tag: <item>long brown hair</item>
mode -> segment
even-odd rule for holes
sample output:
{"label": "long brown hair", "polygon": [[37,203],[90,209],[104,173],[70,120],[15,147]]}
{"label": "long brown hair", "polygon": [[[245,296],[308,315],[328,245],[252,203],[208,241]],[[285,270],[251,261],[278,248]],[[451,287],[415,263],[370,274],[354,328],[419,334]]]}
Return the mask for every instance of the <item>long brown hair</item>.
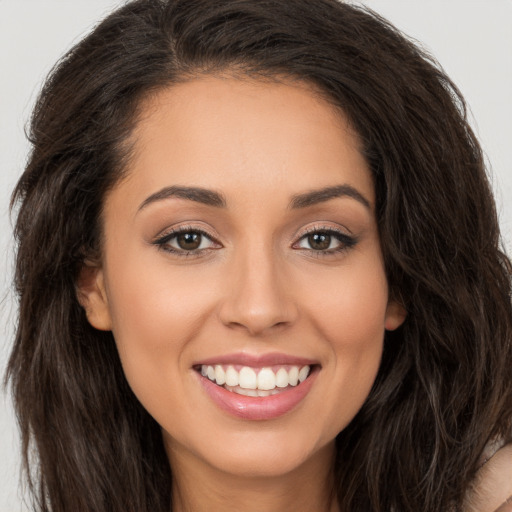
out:
{"label": "long brown hair", "polygon": [[511,263],[501,250],[497,218],[480,148],[468,124],[463,97],[435,61],[374,12],[332,0],[133,0],[109,16],[63,58],[48,78],[34,110],[30,131],[31,157],[12,197],[13,208],[18,208],[15,232],[18,245],[15,282],[19,300],[19,322],[6,376],[12,388],[22,435],[24,459],[36,510],[59,512],[161,512],[170,510],[171,471],[164,451],[159,427],[139,403],[124,378],[113,337],[90,326],[76,296],[76,277],[85,260],[101,254],[101,211],[104,194],[119,181],[131,152],[126,142],[137,120],[138,106],[152,92],[203,73],[225,72],[256,77],[287,77],[314,83],[331,103],[345,113],[360,136],[375,181],[379,230],[391,292],[408,310],[407,322],[397,331],[386,335],[382,365],[369,397],[350,425],[338,435],[335,472],[340,509],[348,512],[458,510],[485,443],[497,436],[510,439],[512,419],[512,342]]}

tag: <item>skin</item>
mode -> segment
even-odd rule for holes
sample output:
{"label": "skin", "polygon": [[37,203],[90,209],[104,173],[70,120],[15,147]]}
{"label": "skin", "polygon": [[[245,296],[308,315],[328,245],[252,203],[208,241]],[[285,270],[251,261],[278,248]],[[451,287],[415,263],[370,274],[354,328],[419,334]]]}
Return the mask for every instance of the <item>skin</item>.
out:
{"label": "skin", "polygon": [[[173,471],[174,510],[337,511],[330,479],[336,435],[351,421],[369,394],[380,363],[385,329],[394,330],[404,321],[405,311],[389,298],[374,209],[374,189],[370,172],[359,150],[359,140],[343,116],[305,84],[207,76],[168,88],[147,99],[133,136],[135,151],[126,178],[107,195],[103,216],[105,239],[102,261],[83,268],[79,295],[93,327],[113,331],[126,376],[138,399],[161,426],[167,452]],[[256,355],[277,352],[315,360],[321,368],[309,393],[297,407],[277,419],[254,421],[235,417],[220,409],[203,390],[192,364],[200,360],[236,352]],[[200,249],[186,255],[169,252],[153,242],[176,227],[205,230],[214,241],[204,238]],[[170,186],[202,187],[223,194],[225,208],[178,197],[154,199],[154,194]],[[338,185],[351,186],[361,197],[343,195],[300,208],[289,207],[295,195]],[[354,241],[351,245],[332,236],[327,253],[313,248],[307,236],[311,231],[337,230]],[[179,249],[176,238],[167,243]]]}

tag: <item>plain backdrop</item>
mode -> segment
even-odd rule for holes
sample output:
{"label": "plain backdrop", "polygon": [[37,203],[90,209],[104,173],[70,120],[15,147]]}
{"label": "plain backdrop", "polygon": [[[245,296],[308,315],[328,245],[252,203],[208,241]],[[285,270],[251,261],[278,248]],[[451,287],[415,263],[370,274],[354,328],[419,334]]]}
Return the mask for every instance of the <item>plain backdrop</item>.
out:
{"label": "plain backdrop", "polygon": [[[510,255],[512,248],[512,32],[512,0],[360,0],[391,20],[397,27],[418,41],[435,56],[462,91],[470,106],[473,125],[481,141],[490,165],[505,242]],[[13,257],[12,224],[8,211],[9,195],[23,168],[28,149],[24,131],[37,93],[46,75],[58,58],[92,28],[97,21],[122,2],[111,0],[0,0],[0,300],[0,375],[4,370],[12,340],[16,309],[11,289]],[[24,502],[24,490],[19,484],[19,445],[14,416],[8,394],[0,390],[0,512],[18,512],[30,510]]]}

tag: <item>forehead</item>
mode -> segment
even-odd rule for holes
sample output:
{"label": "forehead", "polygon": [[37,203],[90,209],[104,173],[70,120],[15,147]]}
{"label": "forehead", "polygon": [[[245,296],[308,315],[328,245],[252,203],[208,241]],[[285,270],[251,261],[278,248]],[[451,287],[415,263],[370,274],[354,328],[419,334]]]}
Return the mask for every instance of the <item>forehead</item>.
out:
{"label": "forehead", "polygon": [[137,124],[132,135],[133,153],[127,171],[128,180],[132,185],[132,192],[140,196],[152,194],[160,187],[179,184],[197,186],[224,191],[227,195],[236,194],[243,188],[250,188],[254,195],[271,190],[274,196],[281,193],[285,196],[305,190],[347,183],[359,189],[373,202],[373,183],[365,160],[361,153],[359,139],[342,112],[326,101],[313,87],[301,82],[258,81],[249,79],[205,77],[168,87],[154,94],[142,103]]}

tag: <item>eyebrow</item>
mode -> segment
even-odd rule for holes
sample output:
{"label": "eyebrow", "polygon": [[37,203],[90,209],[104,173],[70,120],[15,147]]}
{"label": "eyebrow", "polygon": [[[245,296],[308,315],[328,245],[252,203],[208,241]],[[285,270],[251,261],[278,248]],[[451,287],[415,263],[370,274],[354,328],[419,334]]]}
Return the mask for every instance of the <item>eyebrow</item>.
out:
{"label": "eyebrow", "polygon": [[305,208],[325,202],[334,198],[348,197],[354,199],[364,205],[367,209],[371,210],[371,206],[370,201],[363,196],[360,192],[350,185],[344,184],[342,185],[332,186],[300,194],[294,195],[290,202],[290,209],[296,209]]}
{"label": "eyebrow", "polygon": [[[152,203],[171,198],[178,198],[192,201],[215,207],[222,208],[226,207],[226,200],[222,194],[216,191],[199,187],[177,186],[165,187],[146,198],[139,207],[139,211]],[[325,202],[335,198],[349,197],[356,200],[371,210],[371,204],[360,192],[350,185],[344,184],[345,185],[332,186],[323,188],[292,196],[289,206],[292,209],[298,209],[305,208]]]}
{"label": "eyebrow", "polygon": [[211,190],[198,187],[176,186],[170,186],[161,189],[148,197],[143,201],[139,207],[139,211],[151,204],[155,202],[171,198],[178,198],[192,201],[215,207],[222,208],[226,208],[226,201],[223,195],[218,192]]}

